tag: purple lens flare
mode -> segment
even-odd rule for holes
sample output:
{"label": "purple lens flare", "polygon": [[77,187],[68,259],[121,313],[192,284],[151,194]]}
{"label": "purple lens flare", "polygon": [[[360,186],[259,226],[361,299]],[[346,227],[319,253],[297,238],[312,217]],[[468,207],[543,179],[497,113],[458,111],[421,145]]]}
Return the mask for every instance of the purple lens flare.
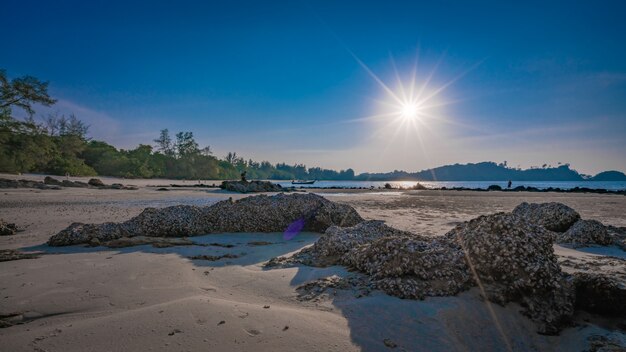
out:
{"label": "purple lens flare", "polygon": [[290,224],[285,231],[283,235],[283,239],[286,240],[290,240],[292,239],[301,232],[304,227],[305,223],[305,221],[303,218],[299,218]]}

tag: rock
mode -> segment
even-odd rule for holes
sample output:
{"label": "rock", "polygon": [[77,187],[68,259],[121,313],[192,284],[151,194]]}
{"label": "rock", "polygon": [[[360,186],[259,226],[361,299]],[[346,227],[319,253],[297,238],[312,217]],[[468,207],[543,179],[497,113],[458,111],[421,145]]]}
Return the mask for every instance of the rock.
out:
{"label": "rock", "polygon": [[356,248],[344,256],[343,261],[362,272],[367,273],[374,281],[378,287],[388,294],[402,298],[422,299],[428,296],[447,296],[456,294],[471,287],[471,276],[464,260],[463,253],[441,238],[431,239],[415,236],[403,236],[399,237],[385,237],[375,240],[371,244]]}
{"label": "rock", "polygon": [[1,219],[0,220],[0,236],[9,236],[17,234],[18,229],[15,223],[9,223]]}
{"label": "rock", "polygon": [[578,273],[573,274],[576,291],[576,307],[589,312],[619,317],[626,317],[626,284],[616,278],[610,277],[606,275],[595,273]]}
{"label": "rock", "polygon": [[105,187],[105,185],[101,180],[96,178],[93,178],[88,181],[88,183],[89,185],[95,187]]}
{"label": "rock", "polygon": [[15,180],[0,178],[0,189],[5,188],[32,188],[46,190],[60,190],[61,187],[54,185],[48,185],[41,182],[22,179],[23,180]]}
{"label": "rock", "polygon": [[609,235],[612,239],[612,244],[622,249],[622,250],[626,251],[626,227],[617,227],[608,225],[606,228]]}
{"label": "rock", "polygon": [[571,226],[566,232],[558,234],[556,238],[556,243],[569,244],[579,247],[581,246],[596,245],[606,246],[613,244],[613,237],[609,235],[609,233],[604,225],[598,221],[594,220],[579,220]]}
{"label": "rock", "polygon": [[359,223],[352,227],[331,226],[326,231],[312,246],[302,250],[292,257],[288,258],[276,258],[270,261],[266,266],[278,266],[289,265],[298,263],[312,266],[321,267],[340,264],[349,262],[346,260],[342,262],[342,257],[358,246],[370,243],[376,239],[395,236],[413,236],[410,233],[398,230],[388,226],[382,221],[371,220]]}
{"label": "rock", "polygon": [[234,202],[230,200],[221,201],[213,205],[204,207],[181,205],[157,209],[148,207],[139,215],[123,223],[86,224],[74,223],[49,239],[48,244],[52,246],[61,246],[88,243],[94,236],[102,242],[106,242],[123,237],[145,236],[154,237],[183,237],[215,233],[242,232],[282,232],[293,222],[300,219],[305,221],[304,231],[322,232],[332,225],[353,226],[363,220],[353,208],[347,205],[335,203],[315,194],[278,194],[270,197],[265,195],[249,197]]}
{"label": "rock", "polygon": [[283,190],[282,186],[268,181],[247,181],[244,180],[240,181],[223,181],[220,187],[225,190],[235,192],[242,193],[265,192],[282,192]]}
{"label": "rock", "polygon": [[62,184],[62,182],[56,179],[49,176],[46,176],[44,179],[44,184],[53,185],[61,186]]}
{"label": "rock", "polygon": [[498,185],[492,185],[488,186],[487,190],[490,191],[501,191],[502,189],[502,187]]}
{"label": "rock", "polygon": [[513,211],[513,213],[521,217],[526,221],[530,223],[540,225],[551,231],[560,232],[566,232],[574,223],[580,219],[580,215],[573,209],[563,204],[554,202],[548,203],[528,203],[524,202],[516,207]]}
{"label": "rock", "polygon": [[7,261],[19,260],[24,259],[34,259],[39,257],[39,254],[35,253],[24,253],[17,250],[7,249],[0,249],[0,262]]}
{"label": "rock", "polygon": [[389,348],[396,348],[397,346],[397,344],[391,340],[387,338],[386,337],[383,341],[384,345]]}
{"label": "rock", "polygon": [[[467,263],[473,274],[476,283],[486,287],[487,298],[501,304],[512,301],[521,303],[525,308],[524,313],[539,324],[539,332],[543,334],[555,334],[570,320],[574,310],[574,289],[572,283],[561,270],[553,251],[553,239],[549,231],[538,225],[528,222],[526,218],[510,213],[498,213],[491,215],[478,217],[451,230],[446,236],[450,241],[457,244],[464,253]],[[547,217],[550,221],[556,217]]]}

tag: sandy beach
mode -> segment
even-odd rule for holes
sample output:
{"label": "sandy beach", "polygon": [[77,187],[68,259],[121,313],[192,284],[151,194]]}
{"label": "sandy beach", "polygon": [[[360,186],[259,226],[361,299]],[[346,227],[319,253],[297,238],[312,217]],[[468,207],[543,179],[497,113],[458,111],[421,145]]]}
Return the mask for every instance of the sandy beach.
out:
{"label": "sandy beach", "polygon": [[[21,312],[23,323],[0,330],[1,351],[194,351],[199,350],[222,351],[366,351],[397,350],[401,351],[544,350],[583,350],[589,347],[588,337],[597,334],[609,335],[622,342],[626,340],[622,324],[589,315],[576,317],[580,325],[565,329],[559,336],[538,335],[532,321],[517,313],[519,306],[511,303],[504,306],[484,302],[474,289],[453,297],[428,298],[422,301],[397,299],[378,291],[363,297],[347,289],[321,294],[313,299],[304,299],[297,287],[313,279],[349,273],[342,267],[315,268],[306,266],[267,270],[262,266],[268,259],[294,252],[316,240],[319,234],[303,233],[295,241],[285,242],[279,234],[240,234],[203,236],[203,240],[234,246],[192,248],[181,246],[166,248],[143,246],[114,249],[72,247],[51,249],[42,246],[50,237],[74,222],[98,223],[123,221],[137,215],[146,207],[162,207],[179,204],[209,205],[221,200],[248,196],[206,188],[173,188],[165,192],[149,186],[173,181],[102,179],[107,183],[117,182],[139,186],[138,191],[67,188],[60,190],[2,189],[0,193],[0,217],[25,230],[15,235],[0,237],[0,249],[44,250],[48,253],[37,259],[0,262],[0,314]],[[598,220],[607,225],[626,226],[626,197],[619,195],[450,191],[375,191],[311,190],[333,201],[353,206],[363,218],[383,220],[395,228],[419,234],[441,235],[460,223],[485,214],[511,210],[522,202],[561,202],[577,210],[583,218]],[[555,246],[556,254],[574,261],[601,262],[619,275],[626,275],[623,259]],[[215,261],[189,260],[189,256],[196,253],[246,253],[238,258]],[[579,270],[563,266],[564,271]],[[604,270],[601,264],[593,270]]]}

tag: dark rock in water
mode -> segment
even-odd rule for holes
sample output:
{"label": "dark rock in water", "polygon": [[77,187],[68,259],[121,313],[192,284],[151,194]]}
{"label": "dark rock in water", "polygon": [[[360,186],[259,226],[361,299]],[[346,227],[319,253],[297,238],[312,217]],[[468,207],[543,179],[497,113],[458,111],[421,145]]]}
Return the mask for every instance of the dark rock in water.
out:
{"label": "dark rock in water", "polygon": [[460,225],[446,234],[447,238],[458,245],[464,253],[468,265],[479,284],[486,286],[487,298],[498,303],[513,301],[520,302],[526,309],[524,313],[539,324],[539,332],[545,334],[556,334],[571,317],[574,310],[574,291],[572,283],[561,271],[552,247],[553,236],[543,227],[528,222],[525,218],[509,213],[499,213],[491,215],[478,217],[465,224]]}
{"label": "dark rock in water", "polygon": [[598,221],[594,220],[579,220],[575,223],[566,232],[558,234],[556,238],[556,243],[569,244],[577,247],[581,246],[596,245],[604,246],[613,244],[613,239],[609,234],[606,227]]}
{"label": "dark rock in water", "polygon": [[268,181],[247,181],[244,180],[240,181],[223,181],[220,187],[225,190],[234,192],[243,193],[268,192],[282,192],[283,190],[282,186]]}
{"label": "dark rock in water", "polygon": [[621,317],[626,317],[626,284],[622,281],[605,275],[593,273],[574,273],[574,282],[576,289],[576,307],[592,313]]}
{"label": "dark rock in water", "polygon": [[315,194],[279,194],[270,197],[265,195],[244,198],[235,202],[228,200],[222,201],[210,206],[202,207],[181,205],[157,209],[148,207],[139,215],[123,223],[86,224],[74,223],[49,239],[48,244],[52,246],[61,246],[88,243],[94,236],[102,242],[106,242],[123,237],[147,236],[154,237],[182,237],[215,233],[242,232],[282,232],[293,222],[299,219],[305,219],[304,231],[322,232],[332,225],[345,226],[354,226],[363,220],[353,208],[347,205],[335,203]]}
{"label": "dark rock in water", "polygon": [[489,191],[501,191],[502,189],[502,187],[498,185],[491,185],[486,189]]}
{"label": "dark rock in water", "polygon": [[105,185],[101,180],[96,178],[93,178],[89,180],[88,183],[90,186],[99,187],[104,187]]}
{"label": "dark rock in water", "polygon": [[160,188],[158,188],[157,191],[169,191],[169,189],[162,187]]}
{"label": "dark rock in water", "polygon": [[521,217],[529,223],[542,226],[551,231],[564,232],[568,230],[574,223],[580,219],[580,215],[573,209],[563,204],[554,202],[548,203],[528,203],[524,202],[516,207],[513,211],[513,213]]}
{"label": "dark rock in water", "polygon": [[4,220],[0,219],[0,236],[9,236],[14,235],[17,233],[18,229],[16,225],[17,224],[5,222]]}
{"label": "dark rock in water", "polygon": [[7,249],[3,249],[5,250],[0,249],[0,262],[7,261],[19,260],[24,259],[34,259],[39,257],[39,254],[35,253],[24,253],[17,250]]}

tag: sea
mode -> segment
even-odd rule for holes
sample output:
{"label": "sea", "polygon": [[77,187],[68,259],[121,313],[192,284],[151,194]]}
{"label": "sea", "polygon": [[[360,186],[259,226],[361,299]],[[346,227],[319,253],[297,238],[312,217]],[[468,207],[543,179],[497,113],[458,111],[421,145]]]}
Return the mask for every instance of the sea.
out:
{"label": "sea", "polygon": [[[284,187],[309,188],[336,188],[349,189],[354,188],[377,189],[384,188],[387,183],[394,188],[410,188],[416,185],[418,181],[317,181],[311,185],[292,185],[290,181],[271,181]],[[595,189],[604,189],[614,191],[626,190],[626,181],[512,181],[512,189],[518,186],[533,187],[540,189],[554,188],[567,189],[572,189],[576,187]],[[427,188],[452,188],[459,187],[477,189],[486,189],[491,185],[497,185],[506,189],[508,181],[504,181],[420,181],[419,183]]]}

